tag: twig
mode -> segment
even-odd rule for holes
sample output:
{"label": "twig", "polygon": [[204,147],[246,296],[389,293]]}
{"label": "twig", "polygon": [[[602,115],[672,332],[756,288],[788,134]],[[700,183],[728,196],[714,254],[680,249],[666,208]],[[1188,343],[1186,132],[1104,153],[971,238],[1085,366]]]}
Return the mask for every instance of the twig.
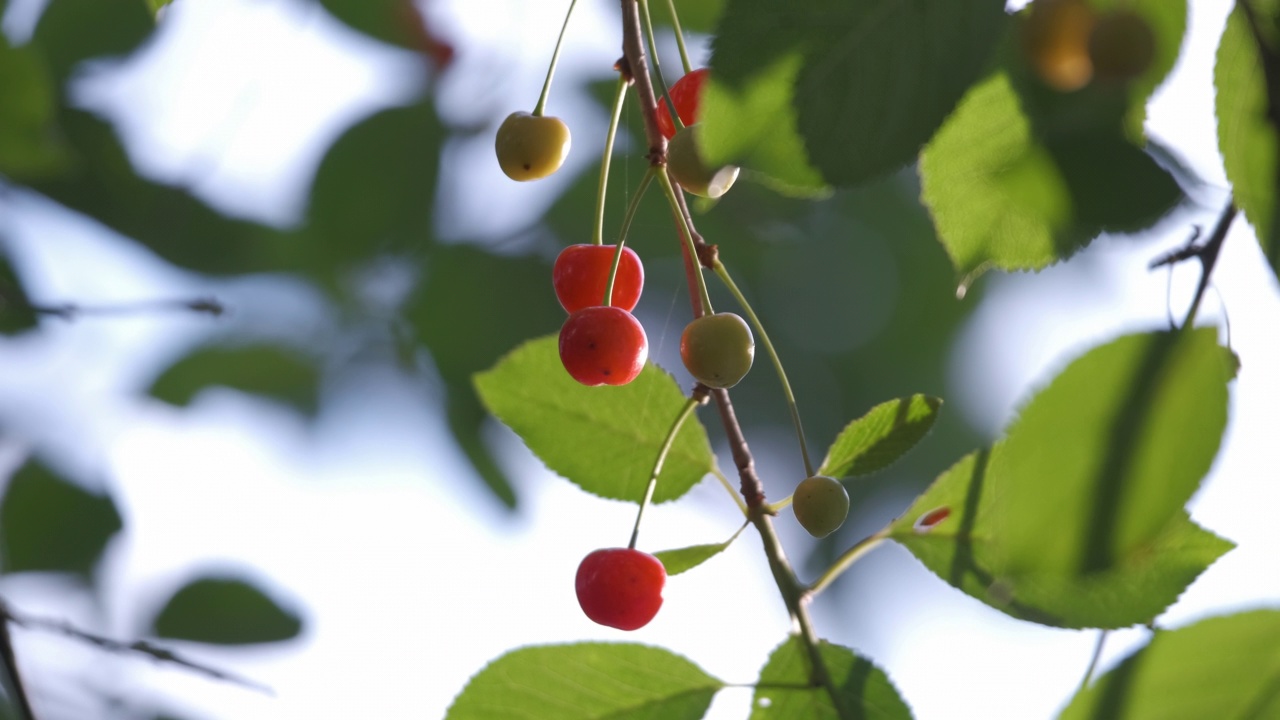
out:
{"label": "twig", "polygon": [[1194,322],[1200,304],[1207,289],[1221,249],[1233,221],[1239,211],[1233,201],[1229,201],[1218,220],[1209,239],[1197,253],[1202,265],[1202,273],[1190,308],[1182,325],[1183,329],[1191,327]]}
{"label": "twig", "polygon": [[0,625],[12,624],[26,629],[41,630],[58,634],[84,642],[110,653],[144,655],[156,661],[176,665],[200,675],[260,692],[269,696],[276,695],[270,687],[246,678],[191,660],[172,651],[143,640],[124,642],[108,638],[79,629],[65,621],[31,616],[17,613],[1,599],[0,602]]}
{"label": "twig", "polygon": [[48,305],[14,301],[0,294],[0,311],[7,305],[39,315],[47,315],[69,321],[75,320],[81,316],[118,316],[171,311],[193,312],[218,317],[227,312],[225,306],[215,298],[199,298],[187,300],[157,300],[98,305],[82,305],[75,303]]}
{"label": "twig", "polygon": [[10,618],[6,617],[0,617],[0,660],[4,666],[3,670],[6,676],[8,689],[12,692],[11,700],[17,705],[23,720],[36,720],[24,685],[20,675],[9,629]]}
{"label": "twig", "polygon": [[1077,694],[1087,688],[1093,677],[1097,669],[1109,631],[1104,629],[1099,631],[1094,650],[1077,692]]}

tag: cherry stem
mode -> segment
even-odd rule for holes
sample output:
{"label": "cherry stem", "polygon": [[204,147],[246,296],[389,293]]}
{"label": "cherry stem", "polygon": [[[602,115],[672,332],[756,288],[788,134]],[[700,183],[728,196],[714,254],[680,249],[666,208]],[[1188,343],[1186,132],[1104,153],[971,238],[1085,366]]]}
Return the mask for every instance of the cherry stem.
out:
{"label": "cherry stem", "polygon": [[[668,113],[672,119],[673,125],[677,131],[685,127],[679,116],[662,73],[660,65],[654,32],[649,10],[648,0],[639,0],[639,5],[643,12],[642,18],[653,62],[653,68],[662,96],[666,101]],[[683,40],[680,40],[681,48],[683,54]],[[684,61],[687,69],[688,67],[687,57]]]}
{"label": "cherry stem", "polygon": [[807,478],[812,477],[815,473],[808,450],[797,403],[782,363],[762,323],[743,294],[734,282],[723,264],[717,259],[712,269],[726,286],[742,308],[755,329],[771,360],[782,386],[800,448]]}
{"label": "cherry stem", "polygon": [[617,272],[629,230],[632,224],[641,200],[649,186],[656,171],[651,165],[632,197],[625,214],[620,234],[615,250],[602,304],[607,306],[612,304],[613,290]]}
{"label": "cherry stem", "polygon": [[[691,258],[698,258],[692,237],[692,230],[680,208],[675,189],[664,166],[658,176],[673,213],[676,218],[685,248]],[[698,294],[702,303],[703,314],[713,314],[712,307],[701,265],[695,265]]]}
{"label": "cherry stem", "polygon": [[712,473],[726,490],[738,506],[744,516],[748,516],[748,510],[747,506],[729,480],[718,467],[712,467]]}
{"label": "cherry stem", "polygon": [[1100,629],[1091,658],[1076,694],[1078,694],[1086,689],[1093,678],[1099,664],[1103,650],[1109,631],[1105,629]]}
{"label": "cherry stem", "polygon": [[885,528],[858,542],[845,552],[816,580],[810,586],[806,592],[806,597],[812,598],[821,592],[831,584],[850,567],[889,537],[890,527]]}
{"label": "cherry stem", "polygon": [[612,155],[628,83],[625,76],[620,73],[617,90],[612,109],[612,113],[601,164],[601,170],[596,201],[596,221],[593,236],[593,243],[597,245],[603,244],[603,231],[606,202],[606,194]]}
{"label": "cherry stem", "polygon": [[577,0],[571,0],[558,38],[539,99],[532,113],[535,116],[543,116],[550,91],[552,81],[558,62],[569,21],[577,4]]}
{"label": "cherry stem", "polygon": [[682,62],[683,68],[686,75],[692,72],[692,65],[687,50],[682,30],[675,5],[674,0],[667,0],[667,2],[671,16],[674,32]]}
{"label": "cherry stem", "polygon": [[645,511],[651,502],[661,470],[667,456],[682,425],[696,407],[706,401],[705,392],[699,392],[696,388],[694,393],[685,403],[672,425],[658,453],[642,500],[639,507],[635,524],[628,546],[629,550],[635,548],[642,519]]}

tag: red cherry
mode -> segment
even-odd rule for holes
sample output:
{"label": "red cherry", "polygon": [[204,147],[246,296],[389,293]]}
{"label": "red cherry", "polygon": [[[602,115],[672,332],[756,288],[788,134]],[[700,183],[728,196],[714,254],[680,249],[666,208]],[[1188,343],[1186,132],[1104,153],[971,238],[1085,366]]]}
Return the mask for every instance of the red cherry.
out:
{"label": "red cherry", "polygon": [[560,331],[559,342],[560,357],[567,372],[577,381],[587,386],[610,385],[624,385],[632,381],[642,370],[648,355],[647,337],[640,323],[631,313],[616,306],[593,306],[578,310],[567,318]]}
{"label": "red cherry", "polygon": [[[701,94],[709,73],[709,68],[699,68],[682,77],[668,90],[682,123],[687,127],[694,124],[697,120]],[[669,141],[677,132],[668,110],[665,97],[660,96],[658,100],[657,120],[660,131]]]}
{"label": "red cherry", "polygon": [[663,603],[662,592],[666,578],[665,568],[657,558],[649,554],[629,548],[598,549],[586,556],[578,568],[575,583],[577,598],[584,613],[595,623],[627,631],[636,630],[648,624],[657,613]]}
{"label": "red cherry", "polygon": [[[557,257],[553,270],[553,286],[560,303],[568,313],[573,313],[582,308],[601,305],[617,245],[574,244],[567,247]],[[611,305],[628,311],[633,310],[642,292],[644,278],[643,266],[637,254],[629,247],[624,247],[615,279]]]}

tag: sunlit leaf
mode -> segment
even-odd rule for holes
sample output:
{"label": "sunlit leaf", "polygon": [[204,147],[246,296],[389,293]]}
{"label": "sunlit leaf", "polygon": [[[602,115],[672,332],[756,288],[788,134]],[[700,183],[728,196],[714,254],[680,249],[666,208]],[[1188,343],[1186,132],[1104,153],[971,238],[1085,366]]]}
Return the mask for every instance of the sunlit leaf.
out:
{"label": "sunlit leaf", "polygon": [[837,720],[843,717],[854,717],[866,720],[908,720],[913,717],[911,711],[882,669],[847,648],[822,641],[820,645],[820,653],[831,679],[838,689],[844,714],[839,713],[826,689],[814,686],[811,660],[800,638],[792,637],[774,650],[761,673],[753,698],[750,720],[786,720],[802,718],[806,720]]}
{"label": "sunlit leaf", "polygon": [[745,525],[726,541],[721,543],[704,544],[657,552],[653,554],[661,561],[665,568],[668,576],[674,576],[696,567],[722,552],[729,547],[742,531]]}
{"label": "sunlit leaf", "polygon": [[29,461],[11,477],[0,505],[0,539],[3,551],[3,572],[44,571],[66,572],[89,577],[110,540],[123,526],[121,517],[111,497],[90,492],[58,476],[37,461]]}
{"label": "sunlit leaf", "polygon": [[152,622],[153,632],[159,637],[225,645],[233,645],[278,642],[296,637],[302,631],[302,621],[296,611],[283,605],[250,582],[235,577],[207,576],[192,581],[177,590],[166,602]]}
{"label": "sunlit leaf", "polygon": [[[634,381],[624,386],[585,387],[570,377],[560,362],[557,337],[553,335],[526,342],[501,360],[493,369],[476,375],[475,386],[487,408],[521,437],[529,448],[552,470],[593,494],[608,498],[638,502],[642,498],[655,458],[686,398],[670,375],[650,362]],[[681,497],[714,467],[714,459],[702,424],[690,416],[677,435],[658,480],[654,501],[661,502]]]}
{"label": "sunlit leaf", "polygon": [[319,373],[313,362],[291,351],[276,346],[256,345],[240,347],[212,347],[200,349],[178,361],[155,380],[150,389],[150,395],[174,405],[185,406],[204,389],[213,386],[221,386],[271,398],[288,404],[307,414],[314,414],[318,406]]}
{"label": "sunlit leaf", "polygon": [[[1237,6],[1230,15],[1218,50],[1215,68],[1216,108],[1219,147],[1227,176],[1231,183],[1235,201],[1255,229],[1259,241],[1274,273],[1280,276],[1280,186],[1276,183],[1280,175],[1280,135],[1268,117],[1268,97],[1262,57],[1243,11]],[[1251,4],[1264,23],[1280,21],[1280,0],[1265,0]]]}
{"label": "sunlit leaf", "polygon": [[1167,607],[1198,574],[1233,545],[1193,525],[1182,508],[1198,487],[1216,455],[1226,420],[1228,356],[1217,344],[1214,329],[1184,333],[1168,332],[1126,336],[1093,350],[1071,364],[1023,409],[1003,439],[988,449],[967,456],[940,477],[892,527],[892,535],[945,581],[1012,616],[1065,627],[1118,627],[1149,621]]}
{"label": "sunlit leaf", "polygon": [[510,651],[474,675],[447,711],[446,720],[547,720],[694,720],[703,717],[715,694],[724,684],[684,658],[663,649],[634,644],[585,643],[572,645],[529,647]]}
{"label": "sunlit leaf", "polygon": [[1158,630],[1147,646],[1138,650],[1078,694],[1059,716],[1059,720],[1199,720],[1203,718],[1280,718],[1280,650],[1280,611],[1260,610],[1208,619],[1176,630]]}
{"label": "sunlit leaf", "polygon": [[986,269],[1039,269],[1073,254],[1103,230],[1134,231],[1154,221],[1181,199],[1181,192],[1168,173],[1111,129],[1055,134],[1042,141],[1007,76],[1000,71],[973,88],[926,147],[921,157],[922,198],[931,211],[941,240],[965,285]]}
{"label": "sunlit leaf", "polygon": [[940,398],[917,394],[909,397],[896,399],[879,404],[862,417],[849,423],[835,440],[817,473],[838,478],[871,473],[889,466],[912,448],[932,427],[942,402]]}

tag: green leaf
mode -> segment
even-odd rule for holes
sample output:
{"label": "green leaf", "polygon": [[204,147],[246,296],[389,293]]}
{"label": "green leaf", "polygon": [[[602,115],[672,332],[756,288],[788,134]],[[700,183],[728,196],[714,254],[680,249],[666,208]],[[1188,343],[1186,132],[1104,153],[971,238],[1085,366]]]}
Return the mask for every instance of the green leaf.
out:
{"label": "green leaf", "polygon": [[55,129],[57,94],[48,70],[40,54],[28,47],[12,48],[4,37],[0,35],[0,97],[6,99],[0,105],[0,150],[0,174],[19,181],[52,175],[64,169],[68,160],[68,154]]}
{"label": "green leaf", "polygon": [[920,163],[922,198],[933,217],[940,238],[965,286],[987,269],[1039,269],[1071,255],[1103,230],[1133,231],[1144,227],[1172,207],[1181,197],[1181,192],[1168,173],[1111,129],[1078,133],[1056,133],[1047,140],[1040,140],[1007,75],[1000,71],[973,88],[925,148]]}
{"label": "green leaf", "polygon": [[[658,26],[667,27],[672,25],[669,7],[674,3],[682,29],[686,32],[711,33],[722,15],[727,0],[655,0],[649,3],[653,23]],[[679,77],[675,70],[669,69],[664,64],[664,73],[669,84]]]}
{"label": "green leaf", "polygon": [[[1276,184],[1280,171],[1280,136],[1268,117],[1268,98],[1262,58],[1244,13],[1238,6],[1231,12],[1218,50],[1215,68],[1216,108],[1219,147],[1236,202],[1255,229],[1257,237],[1274,273],[1280,276],[1280,187]],[[1280,0],[1266,0],[1252,5],[1263,23],[1280,21]]]}
{"label": "green leaf", "polygon": [[171,4],[174,0],[147,0],[147,4],[154,17],[165,7]]}
{"label": "green leaf", "polygon": [[154,634],[159,637],[223,645],[233,645],[277,642],[294,638],[301,632],[302,622],[296,611],[282,606],[263,591],[246,581],[230,577],[210,576],[194,580],[177,590],[165,604],[152,622]]}
{"label": "green leaf", "polygon": [[[475,385],[486,408],[521,437],[529,448],[552,470],[591,493],[607,498],[640,502],[658,451],[686,400],[672,377],[650,362],[636,379],[624,386],[585,387],[571,378],[560,363],[557,337],[553,335],[527,342],[502,359],[494,369],[475,375]],[[657,484],[653,501],[662,502],[679,498],[714,468],[714,459],[702,424],[691,418],[684,423],[669,452]]]}
{"label": "green leaf", "polygon": [[1214,461],[1226,420],[1228,356],[1216,343],[1216,330],[1204,329],[1185,333],[1169,332],[1130,335],[1094,349],[1074,362],[1024,408],[1003,439],[988,449],[969,455],[943,474],[892,526],[891,535],[948,583],[1015,617],[1063,627],[1120,627],[1151,620],[1231,544],[1195,526],[1182,509]]}
{"label": "green leaf", "polygon": [[8,573],[30,571],[53,571],[74,573],[88,579],[111,538],[123,528],[122,520],[110,496],[91,493],[58,476],[37,461],[29,461],[12,476],[0,505],[0,540],[3,550],[3,572]]}
{"label": "green leaf", "polygon": [[380,111],[347,130],[329,149],[319,167],[311,192],[304,242],[294,244],[296,264],[325,284],[332,284],[337,276],[384,252],[420,251],[431,243],[431,215],[440,151],[444,144],[444,129],[429,102]]}
{"label": "green leaf", "polygon": [[829,192],[827,183],[812,165],[803,140],[796,130],[796,114],[792,104],[795,80],[803,59],[794,53],[781,58],[738,87],[719,81],[714,59],[712,76],[705,89],[700,108],[698,144],[709,165],[739,164],[746,174],[781,192],[792,195],[820,195]]}
{"label": "green leaf", "polygon": [[1280,717],[1280,610],[1259,610],[1209,619],[1179,629],[1157,631],[1148,645],[1133,654],[1075,696],[1058,720],[1199,720],[1203,718],[1259,719]]}
{"label": "green leaf", "polygon": [[940,398],[917,394],[909,397],[896,399],[879,404],[862,417],[849,423],[838,435],[817,473],[837,478],[872,473],[889,466],[907,452],[929,432],[935,421],[942,402]]}
{"label": "green leaf", "polygon": [[30,309],[30,301],[17,274],[5,253],[0,249],[0,335],[8,335],[20,333],[37,327],[38,321],[36,313]]}
{"label": "green leaf", "polygon": [[294,407],[305,414],[314,415],[318,407],[318,371],[313,363],[290,351],[274,346],[263,345],[232,348],[214,347],[200,349],[177,362],[155,380],[149,391],[154,397],[174,405],[185,406],[201,391],[210,386],[222,386],[275,399]]}
{"label": "green leaf", "polygon": [[74,67],[82,61],[92,58],[124,55],[131,52],[149,37],[156,24],[145,0],[53,0],[39,18],[32,43],[43,52],[54,75],[59,83],[67,79]]}
{"label": "green leaf", "polygon": [[863,720],[899,720],[912,718],[911,711],[885,673],[868,660],[841,646],[821,641],[820,652],[828,671],[839,690],[843,705],[853,715],[839,715],[826,690],[813,685],[809,656],[799,638],[791,637],[774,650],[762,671],[753,698],[751,720],[783,720],[803,718],[807,720],[836,720],[841,717],[854,717]]}
{"label": "green leaf", "polygon": [[440,63],[447,63],[454,53],[452,47],[438,38],[412,0],[320,0],[320,4],[329,12],[352,28],[385,42],[425,53]]}
{"label": "green leaf", "polygon": [[725,685],[683,657],[662,649],[635,644],[586,643],[570,645],[527,647],[508,652],[474,675],[447,711],[446,720],[546,720],[694,720],[703,717],[714,696]]}
{"label": "green leaf", "polygon": [[741,533],[746,526],[746,523],[726,541],[719,543],[697,545],[684,548],[661,551],[654,554],[663,564],[668,576],[678,575],[703,563],[727,549]]}
{"label": "green leaf", "polygon": [[[960,2],[949,0],[874,0],[852,3],[841,0],[819,0],[788,6],[769,0],[731,0],[717,29],[712,66],[718,91],[708,92],[704,112],[706,152],[713,162],[741,160],[743,165],[800,187],[819,187],[818,179],[838,185],[858,184],[913,162],[922,146],[968,88],[981,75],[1008,22],[1002,1]],[[779,174],[780,169],[791,170],[790,177]]]}

